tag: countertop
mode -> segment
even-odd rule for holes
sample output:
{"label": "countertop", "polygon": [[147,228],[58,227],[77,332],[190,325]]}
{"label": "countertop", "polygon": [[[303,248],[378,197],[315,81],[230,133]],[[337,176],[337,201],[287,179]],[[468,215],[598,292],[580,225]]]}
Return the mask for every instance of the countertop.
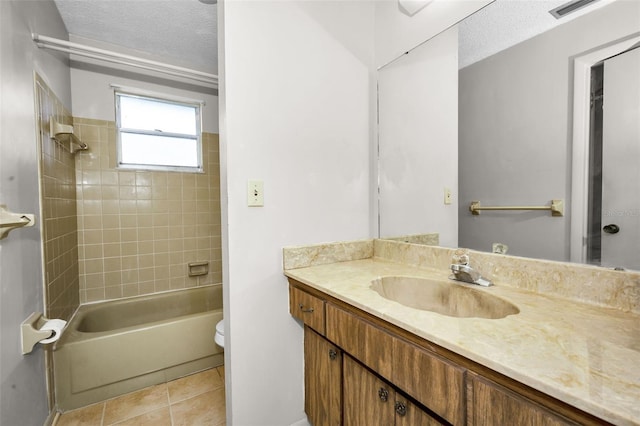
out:
{"label": "countertop", "polygon": [[601,307],[499,284],[486,288],[473,285],[474,289],[498,296],[514,304],[520,309],[520,313],[500,319],[456,318],[410,308],[384,298],[370,288],[371,281],[378,277],[394,275],[447,279],[450,271],[443,269],[432,269],[371,257],[358,260],[349,260],[285,270],[285,275],[341,300],[443,347],[600,418],[619,425],[640,425],[640,315],[612,308]]}

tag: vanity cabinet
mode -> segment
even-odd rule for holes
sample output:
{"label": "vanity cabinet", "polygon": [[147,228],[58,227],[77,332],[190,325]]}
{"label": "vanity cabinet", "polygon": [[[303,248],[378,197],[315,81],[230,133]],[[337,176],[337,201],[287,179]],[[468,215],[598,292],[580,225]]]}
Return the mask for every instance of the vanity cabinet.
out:
{"label": "vanity cabinet", "polygon": [[344,378],[343,382],[344,400],[343,425],[348,426],[360,426],[364,425],[373,426],[434,426],[443,424],[405,397],[393,386],[368,370],[348,355],[344,355]]}
{"label": "vanity cabinet", "polygon": [[304,346],[305,366],[305,410],[313,426],[330,425],[428,425],[445,424],[483,426],[506,425],[550,426],[569,425],[607,425],[602,420],[419,337],[414,334],[311,287],[290,279],[290,313],[305,324]]}

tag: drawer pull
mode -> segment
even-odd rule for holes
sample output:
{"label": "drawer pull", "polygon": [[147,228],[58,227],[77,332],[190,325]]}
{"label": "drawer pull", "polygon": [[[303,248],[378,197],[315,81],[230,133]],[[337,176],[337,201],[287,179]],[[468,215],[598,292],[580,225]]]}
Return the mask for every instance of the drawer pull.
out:
{"label": "drawer pull", "polygon": [[328,353],[331,360],[335,360],[337,357],[337,351],[334,349],[329,349]]}
{"label": "drawer pull", "polygon": [[381,401],[386,402],[388,399],[389,394],[387,390],[381,387],[378,391],[378,395]]}
{"label": "drawer pull", "polygon": [[397,401],[395,404],[395,409],[396,413],[400,416],[405,416],[407,413],[407,408],[405,404],[401,402]]}
{"label": "drawer pull", "polygon": [[304,313],[312,313],[314,312],[314,308],[311,308],[305,309],[303,304],[299,304],[299,306],[300,310]]}

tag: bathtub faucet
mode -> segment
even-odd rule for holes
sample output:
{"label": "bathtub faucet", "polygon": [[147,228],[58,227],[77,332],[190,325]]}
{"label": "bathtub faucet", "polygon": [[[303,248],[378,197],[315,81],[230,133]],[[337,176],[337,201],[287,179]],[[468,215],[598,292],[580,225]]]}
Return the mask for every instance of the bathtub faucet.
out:
{"label": "bathtub faucet", "polygon": [[482,277],[480,272],[470,266],[469,255],[468,250],[457,249],[452,258],[452,263],[450,267],[452,274],[449,278],[455,280],[487,287],[493,285],[491,281]]}

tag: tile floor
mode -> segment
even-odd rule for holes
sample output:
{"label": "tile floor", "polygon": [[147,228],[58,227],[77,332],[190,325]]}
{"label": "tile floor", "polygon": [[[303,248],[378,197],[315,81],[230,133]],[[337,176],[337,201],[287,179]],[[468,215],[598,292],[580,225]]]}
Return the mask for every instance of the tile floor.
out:
{"label": "tile floor", "polygon": [[222,366],[147,388],[112,399],[65,413],[54,422],[54,426],[106,426],[110,425],[131,426],[222,426],[226,423],[225,406],[224,367]]}

